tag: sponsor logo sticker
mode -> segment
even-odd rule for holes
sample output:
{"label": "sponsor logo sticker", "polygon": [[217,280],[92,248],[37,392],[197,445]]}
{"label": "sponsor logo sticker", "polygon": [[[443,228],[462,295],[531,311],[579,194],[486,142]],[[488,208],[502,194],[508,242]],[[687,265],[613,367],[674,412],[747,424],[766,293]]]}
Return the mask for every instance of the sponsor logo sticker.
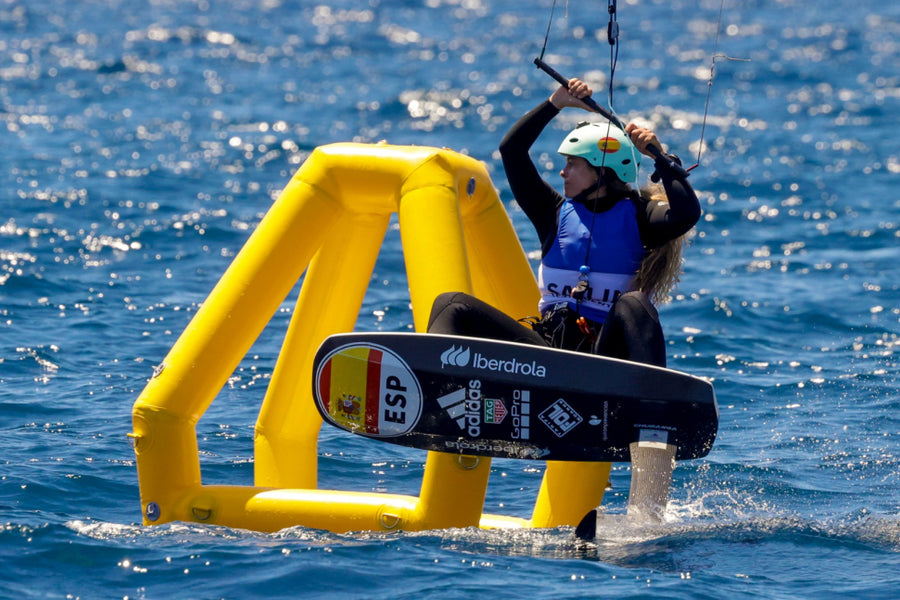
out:
{"label": "sponsor logo sticker", "polygon": [[470,347],[452,345],[440,355],[442,369],[448,367],[469,367],[499,373],[505,373],[543,378],[547,376],[547,367],[535,361],[521,361],[514,357],[510,359],[486,356],[477,351],[472,354]]}
{"label": "sponsor logo sticker", "polygon": [[561,438],[584,420],[564,399],[560,398],[541,413],[538,418],[555,434]]}
{"label": "sponsor logo sticker", "polygon": [[470,356],[470,349],[461,346],[457,348],[455,344],[441,354],[441,358],[442,368],[449,366],[465,367],[469,364]]}
{"label": "sponsor logo sticker", "polygon": [[512,405],[510,411],[512,418],[512,439],[525,440],[530,439],[530,417],[531,413],[530,408],[530,390],[520,390],[516,389],[513,394]]}
{"label": "sponsor logo sticker", "polygon": [[444,447],[451,451],[463,453],[523,459],[540,459],[550,454],[550,449],[529,445],[525,445],[515,442],[458,439],[460,440],[444,440]]}
{"label": "sponsor logo sticker", "polygon": [[482,382],[478,379],[473,379],[468,382],[467,387],[461,388],[437,398],[438,405],[456,422],[460,429],[466,432],[469,436],[476,438],[481,435],[482,413],[483,400],[482,395]]}
{"label": "sponsor logo sticker", "polygon": [[508,412],[501,399],[484,398],[484,422],[487,424],[498,424],[502,423]]}

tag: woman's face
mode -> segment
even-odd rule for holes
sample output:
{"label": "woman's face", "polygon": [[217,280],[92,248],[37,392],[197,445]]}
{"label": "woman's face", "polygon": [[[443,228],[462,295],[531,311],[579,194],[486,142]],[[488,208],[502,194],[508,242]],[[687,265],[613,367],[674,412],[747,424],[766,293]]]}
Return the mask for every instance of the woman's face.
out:
{"label": "woman's face", "polygon": [[564,195],[569,198],[572,198],[589,187],[595,184],[599,179],[597,172],[584,158],[571,156],[566,156],[566,163],[560,174],[563,179],[564,185]]}

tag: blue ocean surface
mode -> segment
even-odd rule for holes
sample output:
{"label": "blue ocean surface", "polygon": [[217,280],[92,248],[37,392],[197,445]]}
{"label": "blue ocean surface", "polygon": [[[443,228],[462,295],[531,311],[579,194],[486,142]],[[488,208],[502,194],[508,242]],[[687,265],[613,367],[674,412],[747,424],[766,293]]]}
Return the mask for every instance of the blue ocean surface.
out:
{"label": "blue ocean surface", "polygon": [[[780,598],[895,598],[900,581],[900,155],[900,4],[799,0],[631,0],[617,4],[620,40],[612,103],[621,117],[651,124],[671,150],[694,163],[703,137],[702,165],[691,174],[705,213],[685,254],[685,271],[673,301],[661,309],[672,367],[713,381],[720,406],[719,438],[707,458],[678,463],[666,522],[652,527],[616,522],[600,528],[595,544],[575,544],[571,528],[507,531],[460,529],[388,534],[337,534],[298,527],[269,534],[180,522],[143,527],[134,453],[130,441],[132,403],[297,168],[321,145],[347,141],[447,147],[485,162],[529,257],[536,261],[537,237],[511,196],[496,149],[507,128],[556,86],[532,65],[546,34],[552,0],[221,0],[87,0],[79,2],[0,1],[0,595],[4,598]],[[197,426],[204,483],[253,485],[253,428],[298,292],[294,290]],[[426,454],[324,428],[320,437],[320,487],[418,495]],[[586,77],[605,101],[610,72],[607,3],[572,0],[556,6],[545,59],[566,75]],[[359,331],[409,331],[413,325],[397,222],[390,227],[357,323]],[[494,460],[485,511],[528,518],[543,472],[542,462]],[[569,110],[554,122],[533,150],[547,178],[558,183],[558,139],[584,115]],[[603,510],[623,513],[630,479],[629,464],[616,464]]]}

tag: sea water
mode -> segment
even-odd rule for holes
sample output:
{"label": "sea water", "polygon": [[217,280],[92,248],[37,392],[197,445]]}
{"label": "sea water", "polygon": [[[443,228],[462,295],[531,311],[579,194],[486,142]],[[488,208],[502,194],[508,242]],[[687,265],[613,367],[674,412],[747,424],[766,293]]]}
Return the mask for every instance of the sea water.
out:
{"label": "sea water", "polygon": [[[142,527],[130,419],[133,401],[293,173],[320,144],[349,141],[440,146],[471,155],[486,164],[529,256],[536,261],[536,235],[509,192],[496,147],[512,122],[549,95],[556,85],[530,63],[541,50],[552,6],[550,0],[90,1],[8,0],[0,4],[0,190],[0,596],[7,598],[501,597],[580,598],[894,598],[900,581],[900,477],[898,355],[900,324],[900,160],[898,156],[900,6],[895,3],[633,0],[618,3],[619,43],[612,102],[620,117],[652,125],[669,148],[693,164],[704,136],[700,165],[690,176],[704,207],[674,300],[661,309],[671,367],[713,380],[720,405],[720,434],[708,457],[678,464],[665,523],[653,527],[611,521],[592,544],[575,544],[571,528],[531,531],[442,530],[413,533],[340,535],[297,527],[270,534],[184,523]],[[295,289],[197,426],[204,483],[253,484],[253,427],[296,297]],[[321,487],[418,495],[425,454],[325,429],[319,442]],[[578,1],[557,5],[544,59],[565,74],[587,78],[605,105],[610,73],[607,3]],[[408,331],[413,326],[396,222],[390,227],[357,323],[359,330]],[[543,471],[542,462],[494,460],[485,511],[528,518]],[[551,124],[532,152],[545,178],[559,185],[558,138],[587,114],[568,109]],[[631,474],[626,464],[615,466],[603,510],[623,513]]]}

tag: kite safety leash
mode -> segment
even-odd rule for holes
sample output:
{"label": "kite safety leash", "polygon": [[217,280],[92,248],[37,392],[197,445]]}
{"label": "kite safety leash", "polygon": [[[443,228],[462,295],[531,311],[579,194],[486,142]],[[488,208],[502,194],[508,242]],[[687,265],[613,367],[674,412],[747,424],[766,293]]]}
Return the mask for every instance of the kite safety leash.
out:
{"label": "kite safety leash", "polygon": [[685,172],[689,172],[699,166],[704,145],[705,132],[708,116],[712,86],[715,73],[716,58],[722,58],[732,61],[750,62],[751,59],[737,58],[718,53],[718,48],[722,22],[722,18],[724,6],[724,0],[721,0],[720,7],[716,29],[716,34],[707,83],[707,90],[701,127],[700,140],[699,138],[697,157],[695,164],[687,168]]}
{"label": "kite safety leash", "polygon": [[614,77],[618,59],[618,47],[619,27],[617,17],[616,0],[609,0],[608,5],[609,20],[607,28],[607,39],[610,46],[610,72],[608,88],[608,104],[612,109],[613,105]]}
{"label": "kite safety leash", "polygon": [[548,44],[551,30],[552,23],[556,5],[556,0],[553,0],[553,4],[552,4],[546,32],[543,44],[540,55],[536,60],[543,60],[544,55]]}

